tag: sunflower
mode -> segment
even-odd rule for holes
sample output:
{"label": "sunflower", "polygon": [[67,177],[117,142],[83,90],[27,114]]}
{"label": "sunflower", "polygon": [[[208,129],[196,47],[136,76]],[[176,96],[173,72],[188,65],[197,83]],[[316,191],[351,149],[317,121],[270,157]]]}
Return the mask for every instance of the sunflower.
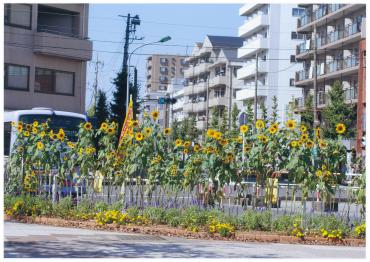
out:
{"label": "sunflower", "polygon": [[277,128],[273,127],[275,126],[270,126],[268,130],[269,130],[270,134],[275,134],[277,132]]}
{"label": "sunflower", "polygon": [[220,145],[225,146],[228,144],[228,140],[226,139],[221,139],[220,141]]}
{"label": "sunflower", "polygon": [[32,125],[30,124],[26,124],[26,129],[29,130],[31,129]]}
{"label": "sunflower", "polygon": [[38,121],[34,121],[33,123],[33,127],[38,127],[39,124]]}
{"label": "sunflower", "polygon": [[264,135],[259,135],[258,138],[261,142],[266,143],[268,142],[268,137]]}
{"label": "sunflower", "polygon": [[230,162],[234,159],[234,155],[232,153],[228,153],[227,156],[227,161]]}
{"label": "sunflower", "polygon": [[139,124],[138,120],[134,120],[133,122],[132,120],[132,125],[133,127],[137,127]]}
{"label": "sunflower", "polygon": [[83,127],[84,127],[85,130],[91,130],[92,128],[92,124],[90,122],[86,122]]}
{"label": "sunflower", "polygon": [[309,139],[310,140],[307,140],[306,144],[307,148],[311,149],[314,145],[314,142],[313,141]]}
{"label": "sunflower", "polygon": [[242,144],[243,143],[243,139],[242,136],[238,136],[235,140],[237,143]]}
{"label": "sunflower", "polygon": [[326,148],[328,144],[325,140],[321,139],[319,141],[319,146],[321,149],[325,149]]}
{"label": "sunflower", "polygon": [[143,140],[143,134],[141,132],[137,132],[139,133],[136,133],[135,138],[138,142],[139,141]]}
{"label": "sunflower", "polygon": [[249,145],[245,145],[244,148],[244,152],[248,152],[251,148],[251,146]]}
{"label": "sunflower", "polygon": [[119,126],[118,125],[116,122],[112,121],[110,125],[110,127],[115,129]]}
{"label": "sunflower", "polygon": [[216,131],[212,129],[208,129],[207,132],[207,136],[211,138],[213,138],[215,134]]}
{"label": "sunflower", "polygon": [[21,133],[23,129],[23,126],[18,124],[17,129],[18,132]]}
{"label": "sunflower", "polygon": [[115,128],[109,127],[107,131],[108,134],[111,135],[115,134],[116,130]]}
{"label": "sunflower", "polygon": [[44,148],[44,144],[41,142],[37,142],[37,149],[42,150]]}
{"label": "sunflower", "polygon": [[72,149],[75,148],[75,144],[72,142],[68,141],[67,146],[68,144],[68,147]]}
{"label": "sunflower", "polygon": [[327,168],[327,166],[326,165],[322,165],[322,170],[326,170]]}
{"label": "sunflower", "polygon": [[21,146],[20,147],[19,146],[17,150],[19,151],[17,152],[23,152],[24,150],[25,149]]}
{"label": "sunflower", "polygon": [[188,148],[185,148],[183,151],[184,154],[188,154],[189,152]]}
{"label": "sunflower", "polygon": [[213,153],[214,152],[214,148],[211,146],[210,145],[207,149],[207,151],[208,155],[209,153]]}
{"label": "sunflower", "polygon": [[304,141],[302,141],[301,139],[297,141],[298,146],[303,146]]}
{"label": "sunflower", "polygon": [[182,140],[180,139],[176,139],[175,143],[176,147],[178,147],[182,145]]}
{"label": "sunflower", "polygon": [[108,128],[108,124],[106,122],[102,122],[104,123],[101,123],[100,130],[102,130],[106,131]]}
{"label": "sunflower", "polygon": [[301,140],[306,141],[308,138],[308,134],[307,133],[303,133],[301,136]]}
{"label": "sunflower", "polygon": [[263,129],[265,126],[265,122],[263,120],[259,119],[257,120],[255,125],[257,129]]}
{"label": "sunflower", "polygon": [[148,136],[152,133],[152,129],[150,127],[146,127],[144,130],[145,134]]}
{"label": "sunflower", "polygon": [[54,138],[54,134],[53,130],[50,130],[49,135],[49,137],[52,141]]}
{"label": "sunflower", "polygon": [[307,131],[307,127],[306,126],[302,124],[300,127],[300,131],[303,133],[305,133]]}
{"label": "sunflower", "polygon": [[294,141],[291,141],[290,145],[294,148],[298,146],[298,142],[296,140],[292,140]]}
{"label": "sunflower", "polygon": [[165,133],[163,134],[167,136],[170,135],[171,131],[171,128],[165,128],[163,132]]}
{"label": "sunflower", "polygon": [[155,111],[153,111],[152,110],[151,115],[154,121],[155,120],[156,121],[159,117],[159,113],[156,109]]}
{"label": "sunflower", "polygon": [[46,135],[45,131],[41,131],[43,132],[40,132],[40,137],[42,138]]}
{"label": "sunflower", "polygon": [[185,143],[184,141],[184,147],[188,147],[192,144],[191,143],[190,141],[186,141]]}
{"label": "sunflower", "polygon": [[320,129],[319,127],[315,129],[315,137],[317,138],[321,138],[322,131],[321,128]]}
{"label": "sunflower", "polygon": [[338,123],[336,126],[336,133],[339,134],[343,134],[346,130],[346,126],[342,123]]}
{"label": "sunflower", "polygon": [[57,138],[62,141],[63,141],[65,137],[65,134],[63,129],[59,129],[59,131],[57,135]]}
{"label": "sunflower", "polygon": [[321,170],[317,170],[316,172],[316,176],[319,177],[320,177],[324,174],[323,173]]}
{"label": "sunflower", "polygon": [[296,125],[296,121],[291,119],[289,119],[286,123],[286,127],[291,130],[295,129]]}
{"label": "sunflower", "polygon": [[23,133],[23,134],[25,137],[29,137],[30,136],[30,132],[28,130]]}
{"label": "sunflower", "polygon": [[240,132],[244,134],[247,132],[248,132],[249,127],[247,125],[244,125],[240,126]]}
{"label": "sunflower", "polygon": [[279,123],[274,123],[270,126],[273,127],[278,130],[279,126]]}
{"label": "sunflower", "polygon": [[220,140],[222,137],[222,133],[220,132],[215,132],[214,138],[217,140]]}
{"label": "sunflower", "polygon": [[201,148],[199,144],[195,144],[194,146],[194,150],[195,152],[199,152]]}

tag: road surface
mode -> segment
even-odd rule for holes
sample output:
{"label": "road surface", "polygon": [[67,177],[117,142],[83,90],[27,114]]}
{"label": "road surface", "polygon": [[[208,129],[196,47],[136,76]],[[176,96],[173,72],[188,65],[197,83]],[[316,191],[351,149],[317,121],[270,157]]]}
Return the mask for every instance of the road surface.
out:
{"label": "road surface", "polygon": [[301,245],[266,243],[251,243],[209,240],[193,240],[175,237],[169,237],[90,230],[71,228],[66,228],[40,225],[5,222],[4,227],[5,240],[4,251],[5,258],[99,258],[114,257],[137,258],[365,258],[365,248],[359,247],[346,247]]}

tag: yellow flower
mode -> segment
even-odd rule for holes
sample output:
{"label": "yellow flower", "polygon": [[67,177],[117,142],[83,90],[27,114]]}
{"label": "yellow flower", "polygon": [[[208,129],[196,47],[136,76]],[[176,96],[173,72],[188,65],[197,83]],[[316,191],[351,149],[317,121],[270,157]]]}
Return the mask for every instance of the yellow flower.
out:
{"label": "yellow flower", "polygon": [[171,128],[165,128],[164,131],[165,136],[166,135],[170,135],[171,131]]}
{"label": "yellow flower", "polygon": [[188,154],[189,151],[188,148],[185,148],[183,151],[184,154]]}
{"label": "yellow flower", "polygon": [[62,141],[63,141],[65,137],[65,134],[63,129],[59,129],[59,131],[57,135],[57,138]]}
{"label": "yellow flower", "polygon": [[322,165],[322,170],[326,170],[327,168],[327,166],[326,165]]}
{"label": "yellow flower", "polygon": [[228,153],[227,156],[227,161],[230,162],[234,159],[234,155],[232,153]]}
{"label": "yellow flower", "polygon": [[307,148],[311,149],[314,145],[314,142],[313,141],[309,139],[306,143]]}
{"label": "yellow flower", "polygon": [[270,134],[275,134],[277,132],[277,128],[273,127],[275,126],[270,126],[268,130],[269,130]]}
{"label": "yellow flower", "polygon": [[263,120],[259,119],[257,120],[255,125],[257,129],[261,129],[265,128],[265,122]]}
{"label": "yellow flower", "polygon": [[300,129],[301,132],[303,133],[307,132],[307,127],[303,124],[301,124]]}
{"label": "yellow flower", "polygon": [[26,129],[29,130],[31,129],[32,125],[30,124],[26,124]]}
{"label": "yellow flower", "polygon": [[152,110],[151,115],[154,121],[155,120],[156,121],[157,120],[159,116],[159,112],[156,110],[154,111],[153,112]]}
{"label": "yellow flower", "polygon": [[220,140],[222,137],[222,133],[220,132],[215,132],[214,137],[216,140]]}
{"label": "yellow flower", "polygon": [[39,133],[38,132],[37,128],[33,127],[32,129],[32,133],[35,134]]}
{"label": "yellow flower", "polygon": [[34,121],[33,123],[33,127],[38,127],[39,124],[38,121]]}
{"label": "yellow flower", "polygon": [[228,142],[226,139],[221,139],[220,141],[220,145],[225,146],[229,143]]}
{"label": "yellow flower", "polygon": [[41,150],[45,147],[44,146],[42,142],[37,142],[37,149]]}
{"label": "yellow flower", "polygon": [[20,134],[21,133],[23,129],[23,126],[19,124],[18,123],[17,130]]}
{"label": "yellow flower", "polygon": [[270,126],[273,127],[278,130],[279,126],[279,124],[277,123],[275,123]]}
{"label": "yellow flower", "polygon": [[327,146],[328,145],[326,141],[321,139],[319,141],[319,146],[321,149],[325,149]]}
{"label": "yellow flower", "polygon": [[180,139],[176,139],[175,143],[176,147],[178,147],[182,145],[182,140]]}
{"label": "yellow flower", "polygon": [[117,129],[109,127],[107,131],[108,134],[111,135],[115,134],[116,130]]}
{"label": "yellow flower", "polygon": [[46,135],[45,131],[41,131],[43,132],[40,132],[40,137],[42,138]]}
{"label": "yellow flower", "polygon": [[316,172],[316,176],[319,177],[321,177],[323,173],[322,172],[321,170],[317,170]]}
{"label": "yellow flower", "polygon": [[316,138],[321,138],[322,131],[321,128],[320,129],[319,127],[315,129],[315,134]]}
{"label": "yellow flower", "polygon": [[240,128],[240,132],[244,134],[247,132],[248,132],[249,127],[246,125],[241,125]]}
{"label": "yellow flower", "polygon": [[92,124],[90,122],[86,122],[84,125],[84,129],[87,130],[91,130],[92,128]]}
{"label": "yellow flower", "polygon": [[296,140],[292,140],[294,141],[291,141],[290,145],[294,148],[298,146],[298,142]]}
{"label": "yellow flower", "polygon": [[110,125],[111,128],[116,129],[118,126],[118,124],[113,121],[112,121]]}
{"label": "yellow flower", "polygon": [[26,137],[29,137],[30,134],[29,131],[26,131],[22,134]]}
{"label": "yellow flower", "polygon": [[146,127],[144,130],[145,134],[148,136],[151,134],[152,130],[150,127]]}
{"label": "yellow flower", "polygon": [[308,138],[308,134],[307,133],[303,133],[301,136],[301,140],[304,141],[306,141]]}
{"label": "yellow flower", "polygon": [[100,129],[106,131],[108,127],[108,124],[106,122],[102,122],[104,123],[101,123]]}
{"label": "yellow flower", "polygon": [[243,139],[242,136],[238,136],[236,139],[237,143],[242,144],[243,143]]}
{"label": "yellow flower", "polygon": [[191,142],[189,141],[185,141],[184,143],[184,147],[189,147],[191,144]]}
{"label": "yellow flower", "polygon": [[141,132],[137,132],[139,133],[136,133],[135,138],[138,142],[139,141],[143,140],[143,134]]}
{"label": "yellow flower", "polygon": [[208,129],[207,132],[207,136],[211,138],[213,138],[215,134],[215,130],[211,129]]}
{"label": "yellow flower", "polygon": [[346,130],[346,126],[342,123],[338,123],[336,126],[336,133],[341,134],[343,134]]}
{"label": "yellow flower", "polygon": [[68,141],[67,146],[68,144],[68,147],[72,149],[75,148],[75,144],[72,142]]}
{"label": "yellow flower", "polygon": [[266,143],[268,142],[268,137],[264,135],[259,135],[258,138],[261,142]]}
{"label": "yellow flower", "polygon": [[295,129],[296,125],[296,121],[291,119],[289,119],[286,123],[286,127],[291,130]]}
{"label": "yellow flower", "polygon": [[298,140],[297,142],[299,146],[302,146],[303,145],[303,141],[302,140]]}
{"label": "yellow flower", "polygon": [[201,148],[199,144],[195,144],[194,146],[194,150],[195,152],[199,152]]}
{"label": "yellow flower", "polygon": [[133,122],[132,120],[132,125],[133,127],[137,127],[139,124],[138,120],[134,120]]}

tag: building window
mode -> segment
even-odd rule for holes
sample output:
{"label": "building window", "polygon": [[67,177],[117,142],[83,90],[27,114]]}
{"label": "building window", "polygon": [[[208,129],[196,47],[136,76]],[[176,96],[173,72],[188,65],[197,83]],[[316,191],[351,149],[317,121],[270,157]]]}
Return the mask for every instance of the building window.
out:
{"label": "building window", "polygon": [[296,58],[295,55],[291,55],[290,57],[290,61],[291,63],[295,63],[296,62]]}
{"label": "building window", "polygon": [[168,78],[165,76],[160,76],[159,79],[161,83],[167,82]]}
{"label": "building window", "polygon": [[38,92],[66,95],[74,95],[74,73],[54,70],[41,68],[36,68],[35,73],[35,91]]}
{"label": "building window", "polygon": [[166,67],[160,67],[160,73],[162,74],[166,74],[167,76],[168,71]]}
{"label": "building window", "polygon": [[26,4],[6,4],[5,7],[4,13],[5,21],[5,25],[24,28],[27,29],[31,29],[32,13],[32,5]]}
{"label": "building window", "polygon": [[294,78],[290,78],[289,83],[290,86],[294,86],[295,85],[294,81],[295,83],[295,79]]}
{"label": "building window", "polygon": [[29,90],[29,73],[30,69],[28,66],[24,66],[11,64],[5,64],[5,66],[4,81],[5,81],[4,85],[6,89],[27,90],[25,91]]}
{"label": "building window", "polygon": [[292,16],[295,17],[300,17],[304,15],[305,11],[305,9],[301,8],[293,8],[292,11]]}
{"label": "building window", "polygon": [[165,85],[159,85],[159,90],[166,91],[167,90],[167,86]]}
{"label": "building window", "polygon": [[163,65],[168,65],[168,59],[166,58],[160,58],[160,63]]}
{"label": "building window", "polygon": [[296,32],[291,32],[291,39],[304,39],[304,35]]}

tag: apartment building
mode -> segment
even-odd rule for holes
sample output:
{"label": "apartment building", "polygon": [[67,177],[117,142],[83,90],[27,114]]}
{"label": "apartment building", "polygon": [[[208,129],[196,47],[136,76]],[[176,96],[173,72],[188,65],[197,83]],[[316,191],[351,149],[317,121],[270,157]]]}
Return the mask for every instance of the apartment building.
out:
{"label": "apartment building", "polygon": [[176,99],[176,103],[169,105],[169,126],[173,126],[172,125],[174,121],[180,122],[183,121],[185,117],[187,117],[183,109],[184,103],[184,87],[179,85],[175,85],[171,84],[169,87],[169,93],[171,98]]}
{"label": "apartment building", "polygon": [[61,110],[81,113],[85,112],[86,74],[86,63],[92,58],[92,42],[88,40],[88,4],[5,4],[4,51],[4,66],[5,70],[4,81],[4,106],[6,111],[12,110],[29,109],[35,107],[46,107]]}
{"label": "apartment building", "polygon": [[147,75],[146,73],[147,79],[146,90],[148,93],[152,92],[163,91],[167,91],[168,86],[173,78],[183,78],[184,74],[184,71],[187,66],[184,56],[178,55],[157,54],[153,54],[147,58]]}
{"label": "apartment building", "polygon": [[[359,87],[359,81],[364,85],[366,83],[362,79],[364,72],[359,73],[360,63],[360,57],[364,58],[364,52],[367,50],[360,46],[361,39],[361,28],[365,25],[366,7],[364,4],[309,4],[300,6],[305,8],[304,14],[298,19],[297,28],[297,32],[305,35],[305,41],[296,48],[296,59],[303,62],[303,70],[296,72],[295,83],[296,86],[302,88],[304,97],[296,101],[297,111],[305,110],[304,105],[305,98],[310,94],[314,96],[314,107],[318,108],[317,118],[320,123],[322,119],[320,110],[328,104],[327,94],[333,84],[336,80],[340,80],[344,89],[346,102],[352,104],[362,103],[365,101],[358,101]],[[361,124],[362,120],[361,118],[358,124]],[[365,89],[362,85],[361,89]],[[361,138],[363,134],[359,134]]]}
{"label": "apartment building", "polygon": [[195,116],[198,129],[203,130],[207,129],[212,108],[217,108],[221,114],[221,110],[228,110],[230,115],[232,105],[235,100],[236,91],[240,89],[241,82],[236,79],[236,72],[242,65],[237,56],[237,49],[242,46],[243,39],[238,37],[218,36],[207,35],[202,43],[196,43],[193,49],[192,54],[187,60],[189,63],[189,68],[185,70],[184,75],[186,81],[186,85],[184,89],[184,112],[189,115]]}
{"label": "apartment building", "polygon": [[237,79],[244,81],[244,88],[236,93],[236,99],[243,102],[244,107],[250,99],[254,102],[255,96],[255,90],[257,87],[257,116],[259,119],[261,112],[261,105],[263,104],[267,107],[269,116],[271,113],[272,99],[276,95],[278,103],[278,113],[280,121],[285,121],[287,117],[287,113],[289,102],[296,98],[301,96],[301,92],[294,87],[294,83],[295,71],[302,69],[302,65],[296,62],[295,55],[295,46],[303,41],[303,35],[297,32],[296,26],[298,17],[304,12],[304,9],[291,4],[245,4],[239,10],[239,15],[246,18],[244,24],[239,27],[238,36],[244,39],[243,46],[238,49],[238,58],[243,60],[243,67],[237,71]]}

